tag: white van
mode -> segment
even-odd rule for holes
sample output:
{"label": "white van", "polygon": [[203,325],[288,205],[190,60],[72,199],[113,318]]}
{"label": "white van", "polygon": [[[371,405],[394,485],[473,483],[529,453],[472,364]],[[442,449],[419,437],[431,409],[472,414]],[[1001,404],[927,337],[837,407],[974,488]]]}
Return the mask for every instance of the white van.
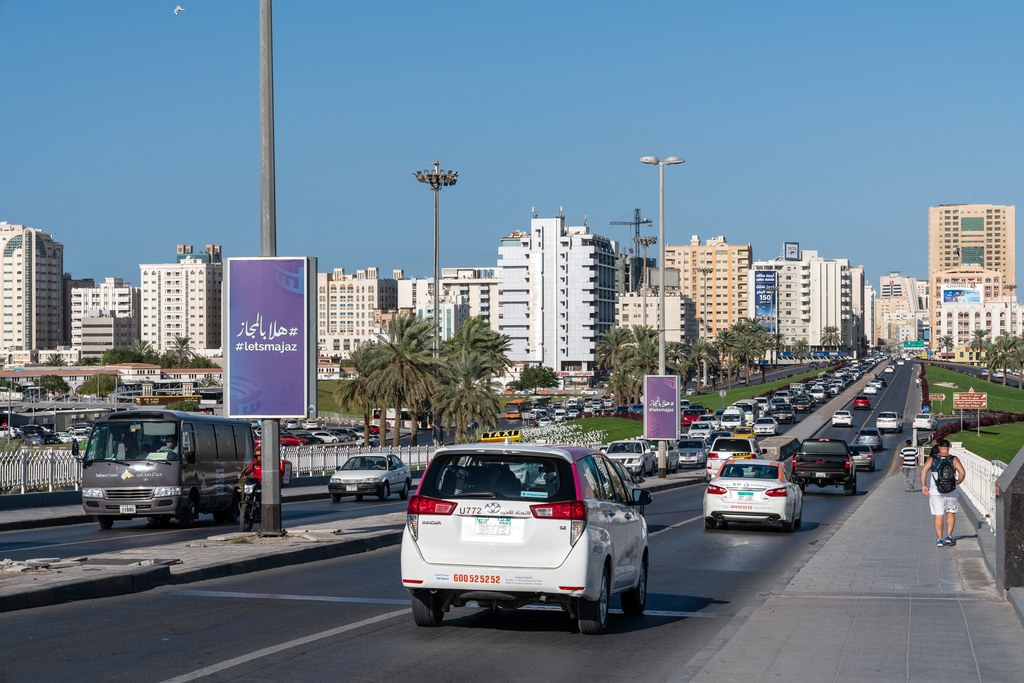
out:
{"label": "white van", "polygon": [[744,411],[737,407],[733,406],[726,409],[721,418],[720,423],[723,430],[731,431],[738,427],[746,426],[746,415]]}

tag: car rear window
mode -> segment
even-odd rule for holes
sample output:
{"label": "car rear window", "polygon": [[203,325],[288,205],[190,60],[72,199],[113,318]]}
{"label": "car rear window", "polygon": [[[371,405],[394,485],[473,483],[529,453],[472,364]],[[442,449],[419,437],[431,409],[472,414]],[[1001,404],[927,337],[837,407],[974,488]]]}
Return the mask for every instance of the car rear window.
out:
{"label": "car rear window", "polygon": [[488,499],[564,501],[576,499],[576,492],[571,463],[561,458],[527,455],[451,453],[439,455],[433,459],[421,482],[420,495],[438,498],[471,498]]}
{"label": "car rear window", "polygon": [[755,464],[751,465],[745,464],[730,463],[723,466],[718,477],[727,478],[768,479],[779,479],[778,465]]}
{"label": "car rear window", "polygon": [[846,443],[840,440],[832,441],[804,441],[801,447],[801,452],[808,454],[832,454],[845,455],[848,451]]}
{"label": "car rear window", "polygon": [[682,440],[678,442],[677,447],[679,449],[701,449],[705,448],[705,444],[699,440]]}
{"label": "car rear window", "polygon": [[751,452],[751,447],[749,441],[745,439],[733,438],[720,438],[715,440],[713,446],[713,450],[717,451],[736,452],[740,452],[747,453]]}
{"label": "car rear window", "polygon": [[642,453],[643,449],[642,445],[636,442],[628,442],[624,443],[612,443],[609,447],[608,452],[609,454],[620,453]]}

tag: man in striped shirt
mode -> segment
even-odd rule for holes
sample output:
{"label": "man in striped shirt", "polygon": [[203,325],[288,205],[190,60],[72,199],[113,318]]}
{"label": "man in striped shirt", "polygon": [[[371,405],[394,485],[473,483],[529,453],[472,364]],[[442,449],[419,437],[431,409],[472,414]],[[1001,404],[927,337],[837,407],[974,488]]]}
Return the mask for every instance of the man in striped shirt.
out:
{"label": "man in striped shirt", "polygon": [[900,451],[901,467],[905,482],[905,491],[910,492],[914,492],[914,483],[916,472],[918,450],[912,446],[912,442],[908,438],[904,447]]}

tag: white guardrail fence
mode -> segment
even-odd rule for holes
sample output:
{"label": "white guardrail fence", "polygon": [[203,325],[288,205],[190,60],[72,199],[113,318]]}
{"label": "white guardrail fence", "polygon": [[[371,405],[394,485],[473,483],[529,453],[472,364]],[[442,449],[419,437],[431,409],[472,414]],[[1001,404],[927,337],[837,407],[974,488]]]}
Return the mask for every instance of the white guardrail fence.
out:
{"label": "white guardrail fence", "polygon": [[[41,449],[0,452],[0,494],[46,490],[51,491],[69,488],[78,489],[81,482],[82,464],[66,450]],[[403,462],[413,468],[427,466],[436,450],[435,446],[404,446],[399,448],[350,446],[326,446],[281,447],[281,458],[292,463],[293,476],[314,476],[330,474],[341,467],[350,457],[361,454],[390,453],[397,455]]]}
{"label": "white guardrail fence", "polygon": [[962,489],[963,493],[969,498],[974,506],[980,511],[992,533],[996,533],[995,494],[996,482],[1006,468],[1006,464],[999,461],[989,461],[969,451],[962,447],[962,442],[951,442],[950,454],[959,458],[965,470],[966,477]]}

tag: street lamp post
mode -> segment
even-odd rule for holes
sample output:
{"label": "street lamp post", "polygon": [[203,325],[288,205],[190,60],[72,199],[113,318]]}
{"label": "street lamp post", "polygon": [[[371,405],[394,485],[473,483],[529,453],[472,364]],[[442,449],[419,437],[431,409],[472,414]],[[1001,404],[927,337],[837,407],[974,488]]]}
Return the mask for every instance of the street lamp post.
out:
{"label": "street lamp post", "polygon": [[[706,284],[707,276],[714,272],[713,267],[697,267],[692,270],[702,275],[702,288],[703,310],[701,318],[701,326],[699,332],[699,338],[707,338],[708,327],[707,326],[707,317]],[[708,370],[707,361],[705,358],[704,363],[704,385],[706,386],[708,378]]]}
{"label": "street lamp post", "polygon": [[[666,375],[665,306],[665,254],[666,250],[665,237],[664,196],[664,166],[684,163],[683,159],[676,157],[667,157],[663,161],[655,157],[647,157],[640,158],[641,163],[659,165],[660,193],[660,219],[659,231],[660,251],[659,271],[660,275],[659,292],[659,374]],[[665,478],[667,474],[667,447],[665,441],[660,441],[659,446],[659,478]],[[646,267],[646,251],[645,253],[645,269]],[[644,311],[646,316],[646,301]]]}
{"label": "street lamp post", "polygon": [[643,263],[641,284],[642,288],[642,301],[643,309],[642,326],[647,327],[647,270],[646,255],[647,247],[657,243],[657,238],[649,236],[637,237],[633,237],[633,241],[637,244],[638,248],[642,247],[643,251]]}
{"label": "street lamp post", "polygon": [[441,187],[454,186],[458,178],[458,172],[439,170],[439,162],[435,160],[433,172],[426,170],[413,173],[418,181],[428,184],[434,192],[434,275],[433,302],[433,354],[436,359],[440,354],[439,303],[440,282],[439,263],[439,191]]}

